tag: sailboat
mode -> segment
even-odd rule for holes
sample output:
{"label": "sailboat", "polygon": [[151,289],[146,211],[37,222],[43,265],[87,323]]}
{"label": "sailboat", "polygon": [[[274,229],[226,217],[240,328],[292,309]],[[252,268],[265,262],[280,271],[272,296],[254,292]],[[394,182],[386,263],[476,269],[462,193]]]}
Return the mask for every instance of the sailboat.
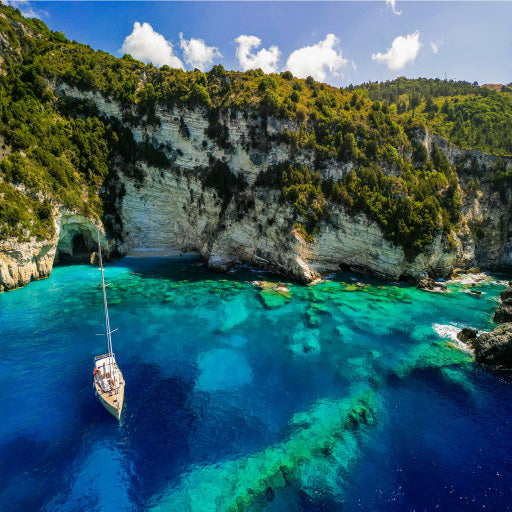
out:
{"label": "sailboat", "polygon": [[102,355],[96,356],[94,360],[94,386],[96,395],[105,408],[109,412],[119,420],[123,407],[125,382],[122,374],[116,362],[112,348],[111,333],[109,318],[103,267],[99,231],[98,229],[98,249],[99,267],[101,271],[104,310],[105,318],[105,332],[107,348],[107,353]]}

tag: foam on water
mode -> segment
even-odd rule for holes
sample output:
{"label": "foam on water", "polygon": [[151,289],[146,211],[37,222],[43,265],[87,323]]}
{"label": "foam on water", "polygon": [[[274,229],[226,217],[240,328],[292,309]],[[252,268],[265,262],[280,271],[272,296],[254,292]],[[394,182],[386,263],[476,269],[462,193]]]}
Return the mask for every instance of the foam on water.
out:
{"label": "foam on water", "polygon": [[448,284],[451,294],[432,294],[398,283],[385,284],[351,274],[333,276],[310,287],[287,282],[283,291],[270,284],[263,290],[253,284],[254,272],[243,267],[228,276],[210,273],[194,256],[167,258],[129,258],[106,266],[111,325],[118,328],[112,343],[127,383],[123,415],[119,425],[105,412],[92,393],[91,378],[92,358],[102,350],[101,339],[93,334],[102,330],[101,296],[95,288],[99,272],[90,266],[58,266],[49,279],[0,296],[0,404],[0,510],[45,511],[125,510],[214,511],[338,510],[343,503],[343,510],[457,510],[463,502],[465,510],[508,510],[510,506],[512,385],[505,374],[496,375],[476,366],[470,354],[458,349],[456,334],[463,325],[488,331],[501,287],[492,279],[477,284],[480,295],[464,293],[466,284]]}
{"label": "foam on water", "polygon": [[439,337],[449,339],[459,348],[469,353],[473,352],[468,346],[468,345],[459,340],[457,336],[462,329],[454,325],[450,325],[434,324],[432,327]]}

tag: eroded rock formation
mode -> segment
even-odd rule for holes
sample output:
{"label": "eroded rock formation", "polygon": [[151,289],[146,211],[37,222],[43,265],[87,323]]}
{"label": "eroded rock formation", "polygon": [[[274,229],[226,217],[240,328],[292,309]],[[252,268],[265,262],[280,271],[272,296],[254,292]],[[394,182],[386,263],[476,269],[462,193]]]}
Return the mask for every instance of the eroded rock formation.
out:
{"label": "eroded rock formation", "polygon": [[[299,129],[292,121],[246,115],[236,112],[221,114],[215,122],[222,128],[223,140],[213,137],[206,110],[199,107],[157,107],[155,114],[160,124],[146,124],[143,119],[135,126],[129,125],[137,142],[147,142],[165,153],[170,163],[168,168],[152,167],[141,162],[137,163],[141,180],[119,172],[117,186],[122,189],[113,206],[116,212],[115,228],[109,234],[112,248],[122,255],[135,248],[175,248],[183,250],[198,250],[212,268],[225,269],[234,263],[247,263],[304,281],[347,267],[367,272],[389,279],[447,276],[454,267],[468,268],[477,265],[485,269],[508,267],[512,264],[512,237],[510,232],[508,207],[490,185],[490,174],[495,157],[455,147],[436,135],[426,134],[424,142],[427,146],[434,140],[453,164],[468,168],[476,161],[481,170],[481,189],[476,193],[464,193],[466,176],[459,175],[463,190],[462,220],[451,240],[440,232],[424,251],[411,260],[403,248],[389,241],[379,226],[363,214],[351,214],[339,205],[327,203],[325,217],[313,242],[308,243],[294,227],[294,213],[291,206],[282,203],[280,190],[255,186],[257,176],[269,166],[291,160],[297,163],[312,165],[316,159],[312,150],[295,148],[285,140],[284,134]],[[73,254],[73,237],[81,235],[80,247],[92,253],[91,233],[96,229],[91,221],[65,220],[56,237],[41,244],[5,242],[0,245],[1,271],[0,287],[8,289],[49,274],[56,252],[61,255]],[[200,171],[215,161],[220,162],[247,184],[229,197],[222,197],[219,191],[205,185]],[[117,103],[94,92],[83,92],[65,85],[55,85],[56,94],[94,102],[102,116],[114,118],[124,123],[127,113]],[[340,180],[354,167],[354,162],[341,163],[333,159],[322,163],[321,172],[325,179]]]}
{"label": "eroded rock formation", "polygon": [[[45,278],[49,276],[56,261],[61,257],[77,257],[88,261],[91,255],[97,248],[97,226],[91,220],[69,212],[57,212],[55,216],[55,233],[52,239],[48,240],[38,241],[33,238],[28,241],[19,241],[15,239],[0,240],[0,291],[8,291],[27,284],[31,281]],[[103,227],[100,226],[100,240],[107,256],[113,244],[105,238]]]}

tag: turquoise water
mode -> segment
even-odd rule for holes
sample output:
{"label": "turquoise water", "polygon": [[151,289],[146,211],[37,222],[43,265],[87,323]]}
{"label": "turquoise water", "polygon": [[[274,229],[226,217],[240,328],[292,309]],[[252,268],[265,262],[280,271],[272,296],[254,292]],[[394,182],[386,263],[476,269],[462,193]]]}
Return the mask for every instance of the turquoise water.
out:
{"label": "turquoise water", "polygon": [[218,510],[283,511],[512,510],[512,437],[509,432],[512,409],[512,381],[506,373],[491,372],[479,366],[450,339],[457,327],[489,328],[503,282],[478,285],[482,295],[471,295],[463,285],[451,285],[449,295],[422,292],[406,285],[388,284],[346,273],[313,287],[287,283],[289,294],[259,289],[252,280],[278,281],[276,277],[242,268],[227,276],[211,273],[193,257],[172,259],[126,258],[106,267],[111,325],[120,329],[113,336],[114,349],[126,381],[125,407],[119,424],[101,407],[92,390],[92,358],[103,351],[101,299],[98,270],[86,265],[56,267],[50,278],[0,296],[0,510],[43,511],[139,510],[202,511]]}

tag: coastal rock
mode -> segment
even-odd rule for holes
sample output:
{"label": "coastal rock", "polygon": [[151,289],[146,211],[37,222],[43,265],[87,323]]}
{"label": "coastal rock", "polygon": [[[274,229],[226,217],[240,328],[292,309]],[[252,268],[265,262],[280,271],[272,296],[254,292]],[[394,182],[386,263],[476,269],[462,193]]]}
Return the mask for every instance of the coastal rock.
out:
{"label": "coastal rock", "polygon": [[512,367],[512,323],[505,323],[488,333],[484,333],[477,337],[473,344],[475,355],[477,362],[489,365],[496,366]]}
{"label": "coastal rock", "polygon": [[418,289],[429,290],[433,290],[434,288],[434,283],[433,279],[426,277],[419,280],[417,286]]}
{"label": "coastal rock", "polygon": [[0,242],[0,291],[8,291],[27,284],[31,281],[48,277],[52,269],[56,251],[56,243],[54,240],[46,241],[37,241],[33,239],[27,242],[19,242],[15,239],[8,239]]}
{"label": "coastal rock", "polygon": [[[87,254],[85,261],[89,261],[90,255],[97,246],[97,226],[89,219],[71,212],[60,211],[55,214],[54,221],[54,234],[52,238],[39,241],[33,238],[26,241],[20,241],[15,238],[8,238],[0,241],[0,292],[12,290],[25,285],[34,280],[42,279],[49,276],[55,263],[64,256],[82,256],[82,254],[76,254],[84,249]],[[102,227],[100,233],[100,240],[107,256],[112,246],[112,242],[106,239]]]}
{"label": "coastal rock", "polygon": [[503,291],[501,292],[500,297],[503,301],[507,299],[508,299],[512,298],[512,281],[510,281],[507,286],[507,288]]}
{"label": "coastal rock", "polygon": [[417,288],[420,289],[430,291],[447,291],[447,287],[445,283],[441,282],[437,282],[432,279],[428,277],[424,277],[418,281]]}
{"label": "coastal rock", "polygon": [[494,321],[499,323],[512,322],[512,297],[504,300],[500,305],[496,311],[494,315]]}
{"label": "coastal rock", "polygon": [[471,345],[477,337],[479,332],[475,329],[465,327],[457,334],[457,338],[461,341],[469,345]]}

